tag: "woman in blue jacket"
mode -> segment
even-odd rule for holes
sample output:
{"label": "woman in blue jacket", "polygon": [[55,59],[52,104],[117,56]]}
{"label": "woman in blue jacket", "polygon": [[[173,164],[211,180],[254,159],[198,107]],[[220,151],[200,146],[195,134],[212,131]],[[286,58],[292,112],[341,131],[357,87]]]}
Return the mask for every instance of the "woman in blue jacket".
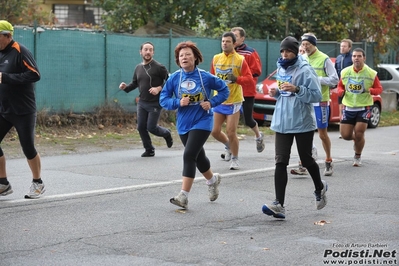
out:
{"label": "woman in blue jacket", "polygon": [[[210,162],[205,153],[203,146],[207,140],[211,132],[213,123],[213,113],[212,108],[222,103],[228,98],[229,90],[224,81],[209,73],[197,67],[197,66],[203,59],[201,52],[192,41],[180,42],[175,49],[175,57],[176,63],[180,68],[169,77],[162,90],[160,96],[160,103],[163,108],[167,110],[177,110],[177,130],[182,142],[185,147],[183,157],[183,177],[182,188],[180,192],[177,196],[170,199],[171,203],[186,209],[188,205],[188,196],[195,178],[196,168],[201,172],[207,181],[209,197],[210,201],[214,201],[218,198],[219,192],[218,186],[221,180],[221,175],[212,172]],[[212,90],[219,92],[211,98]]]}
{"label": "woman in blue jacket", "polygon": [[299,43],[294,37],[288,36],[281,42],[280,49],[281,56],[278,60],[277,65],[277,80],[278,88],[271,88],[268,94],[276,99],[276,104],[271,124],[271,129],[276,132],[275,141],[275,158],[276,164],[274,177],[276,198],[272,204],[265,204],[262,209],[265,214],[273,216],[276,218],[285,218],[285,211],[284,204],[286,187],[288,179],[287,174],[287,166],[289,162],[292,144],[295,137],[299,156],[302,163],[307,169],[312,178],[315,187],[316,207],[318,210],[323,208],[326,204],[326,199],[327,183],[320,176],[319,166],[312,157],[312,147],[314,132],[316,128],[316,124],[313,103],[321,102],[321,86],[317,76],[313,69],[305,59],[298,55],[299,47]]}

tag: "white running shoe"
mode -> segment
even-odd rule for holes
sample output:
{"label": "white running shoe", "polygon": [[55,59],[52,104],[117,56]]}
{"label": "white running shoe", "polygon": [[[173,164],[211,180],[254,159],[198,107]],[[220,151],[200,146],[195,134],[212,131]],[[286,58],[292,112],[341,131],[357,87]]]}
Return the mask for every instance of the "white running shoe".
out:
{"label": "white running shoe", "polygon": [[177,196],[170,199],[170,201],[171,203],[180,207],[184,209],[187,209],[188,203],[188,199],[186,195],[184,193],[180,192]]}
{"label": "white running shoe", "polygon": [[226,161],[230,161],[231,159],[232,154],[230,150],[230,149],[225,148],[225,149],[224,153],[221,154],[221,158]]}
{"label": "white running shoe", "polygon": [[354,157],[353,166],[358,167],[360,167],[362,163],[361,161],[361,157],[355,157],[357,156]]}
{"label": "white running shoe", "polygon": [[219,190],[218,188],[221,181],[221,176],[219,174],[215,173],[214,175],[216,178],[216,179],[215,183],[208,185],[208,193],[210,201],[214,201],[218,198],[219,194]]}
{"label": "white running shoe", "polygon": [[239,163],[238,159],[232,159],[231,161],[230,170],[239,170]]}
{"label": "white running shoe", "polygon": [[42,183],[32,182],[29,193],[28,192],[25,196],[26,199],[36,199],[40,197],[46,190],[44,183]]}

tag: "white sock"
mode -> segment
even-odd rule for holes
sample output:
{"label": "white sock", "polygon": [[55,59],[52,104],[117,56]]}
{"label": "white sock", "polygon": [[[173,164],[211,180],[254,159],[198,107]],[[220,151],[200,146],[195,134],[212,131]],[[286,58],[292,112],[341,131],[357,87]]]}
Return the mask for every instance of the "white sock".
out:
{"label": "white sock", "polygon": [[181,189],[181,193],[183,193],[187,198],[189,193],[189,192],[182,190]]}
{"label": "white sock", "polygon": [[216,178],[214,174],[211,179],[207,180],[206,183],[207,185],[211,185],[215,183],[216,182]]}

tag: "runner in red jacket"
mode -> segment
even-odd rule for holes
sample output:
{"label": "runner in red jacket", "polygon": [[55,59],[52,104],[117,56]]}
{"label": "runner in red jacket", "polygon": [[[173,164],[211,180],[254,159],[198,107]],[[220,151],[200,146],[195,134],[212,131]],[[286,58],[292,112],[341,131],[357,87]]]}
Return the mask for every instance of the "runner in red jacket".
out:
{"label": "runner in red jacket", "polygon": [[263,135],[260,131],[257,123],[253,117],[253,111],[254,101],[256,93],[256,86],[258,78],[261,74],[262,68],[261,61],[259,55],[254,48],[251,47],[244,43],[245,38],[246,34],[244,29],[240,27],[235,27],[231,29],[236,37],[235,49],[238,54],[243,55],[252,73],[253,80],[254,80],[253,84],[246,86],[242,86],[244,98],[242,109],[244,116],[245,124],[253,130],[255,134],[256,138],[256,148],[259,153],[263,151],[265,147],[263,140]]}

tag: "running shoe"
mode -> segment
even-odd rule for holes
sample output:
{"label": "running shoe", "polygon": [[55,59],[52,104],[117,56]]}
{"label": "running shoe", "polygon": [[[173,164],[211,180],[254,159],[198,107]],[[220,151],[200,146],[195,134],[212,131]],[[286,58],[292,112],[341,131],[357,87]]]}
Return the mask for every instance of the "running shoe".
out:
{"label": "running shoe", "polygon": [[260,137],[258,138],[256,138],[256,144],[257,152],[260,153],[265,149],[265,145],[263,139],[263,135],[264,137],[263,133],[260,132]]}
{"label": "running shoe", "polygon": [[187,209],[188,205],[188,199],[186,195],[182,192],[180,192],[177,196],[170,199],[170,201],[171,203],[180,207],[184,209]]}
{"label": "running shoe", "polygon": [[353,166],[358,167],[360,167],[362,163],[361,161],[361,157],[358,157],[354,156]]}
{"label": "running shoe", "polygon": [[218,198],[219,194],[219,190],[218,188],[221,181],[221,176],[219,174],[215,173],[214,176],[215,174],[216,179],[215,183],[208,185],[208,193],[210,201],[214,201]]}
{"label": "running shoe", "polygon": [[291,169],[291,174],[296,175],[307,175],[309,174],[306,168],[302,167],[301,167],[297,169]]}
{"label": "running shoe", "polygon": [[320,210],[325,207],[327,203],[327,199],[326,195],[325,195],[328,189],[328,185],[326,181],[322,180],[323,186],[324,186],[322,190],[320,191],[315,191],[314,194],[316,198],[316,206],[317,210]]}
{"label": "running shoe", "polygon": [[168,128],[169,134],[165,137],[164,138],[165,140],[168,148],[171,148],[173,145],[173,139],[171,133],[171,132]]}
{"label": "running shoe", "polygon": [[231,159],[232,154],[230,150],[231,149],[226,148],[225,149],[224,153],[221,154],[221,158],[225,160],[226,161],[230,161]]}
{"label": "running shoe", "polygon": [[5,196],[10,194],[14,192],[13,191],[12,188],[10,184],[6,185],[0,184],[0,196]]}
{"label": "running shoe", "polygon": [[298,165],[299,165],[298,169],[291,169],[291,174],[296,175],[307,175],[309,174],[306,168],[302,166],[301,161],[299,161]]}
{"label": "running shoe", "polygon": [[239,170],[239,163],[238,159],[234,158],[235,159],[231,159],[230,171],[231,170]]}
{"label": "running shoe", "polygon": [[327,162],[326,160],[325,165],[324,176],[332,176],[333,172],[333,164],[332,160],[331,162]]}
{"label": "running shoe", "polygon": [[263,213],[270,216],[281,219],[285,219],[285,209],[278,201],[274,201],[273,203],[268,205],[268,204],[263,205],[262,210]]}
{"label": "running shoe", "polygon": [[153,150],[147,150],[140,156],[143,157],[154,157],[155,155],[155,151]]}
{"label": "running shoe", "polygon": [[42,183],[32,182],[30,189],[30,190],[25,196],[26,199],[36,199],[40,197],[46,190],[44,183]]}

